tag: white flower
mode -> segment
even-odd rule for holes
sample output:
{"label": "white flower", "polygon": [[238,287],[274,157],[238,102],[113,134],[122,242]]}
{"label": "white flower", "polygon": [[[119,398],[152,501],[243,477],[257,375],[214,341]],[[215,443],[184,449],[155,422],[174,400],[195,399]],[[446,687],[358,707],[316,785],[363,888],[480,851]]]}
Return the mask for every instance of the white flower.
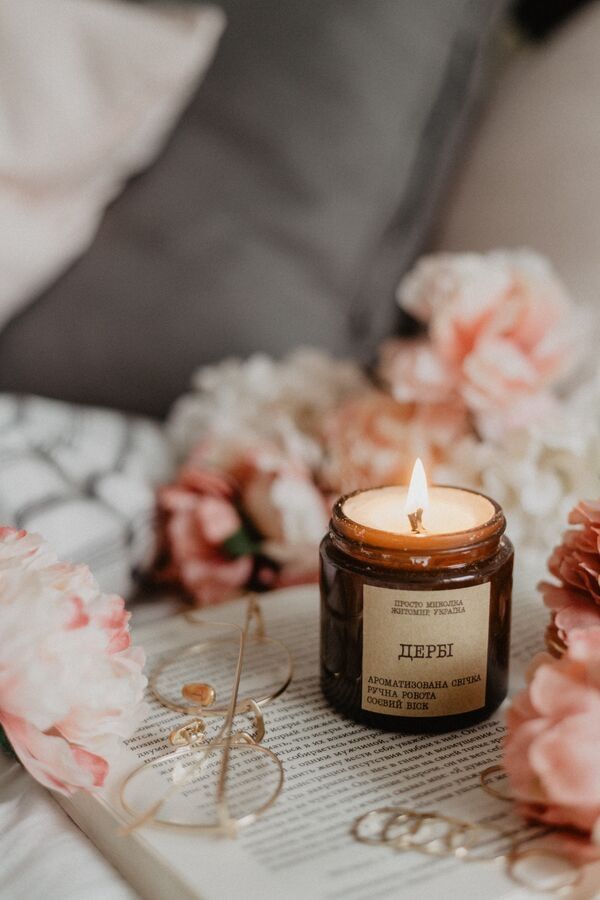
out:
{"label": "white flower", "polygon": [[560,536],[570,510],[582,497],[598,495],[600,486],[600,417],[598,413],[599,386],[590,383],[557,407],[557,413],[551,421],[508,431],[494,441],[480,441],[474,437],[466,437],[455,446],[447,462],[435,471],[436,481],[462,485],[483,491],[501,504],[507,517],[509,536],[518,547],[520,556],[526,557],[549,552]]}
{"label": "white flower", "polygon": [[337,360],[317,350],[300,349],[278,362],[258,353],[245,361],[230,359],[218,365],[201,368],[193,378],[194,392],[186,395],[176,404],[169,420],[169,432],[181,457],[185,457],[199,440],[210,434],[212,440],[222,441],[225,446],[264,443],[272,443],[284,451],[289,458],[299,460],[312,469],[318,466],[322,457],[321,433],[323,419],[346,398],[366,384],[366,379],[358,364]]}
{"label": "white flower", "polygon": [[144,655],[140,648],[132,647],[123,599],[101,593],[88,568],[57,562],[55,554],[37,536],[7,528],[0,528],[0,726],[27,770],[42,784],[68,795],[79,788],[90,790],[103,784],[111,758],[121,739],[131,736],[145,711],[142,698],[146,680],[142,674]]}

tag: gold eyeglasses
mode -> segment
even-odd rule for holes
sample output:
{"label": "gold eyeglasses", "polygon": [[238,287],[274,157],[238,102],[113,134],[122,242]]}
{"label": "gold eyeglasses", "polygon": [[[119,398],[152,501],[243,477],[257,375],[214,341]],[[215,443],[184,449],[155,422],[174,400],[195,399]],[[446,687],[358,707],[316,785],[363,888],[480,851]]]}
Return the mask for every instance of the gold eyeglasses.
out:
{"label": "gold eyeglasses", "polygon": [[[149,691],[161,705],[189,719],[171,732],[168,739],[173,749],[140,765],[125,779],[121,787],[121,803],[133,820],[124,830],[130,831],[149,823],[162,827],[191,829],[234,837],[239,829],[253,823],[275,803],[283,787],[284,775],[283,765],[276,753],[260,744],[265,734],[264,707],[285,692],[292,679],[292,660],[288,649],[281,642],[267,636],[261,611],[256,596],[248,598],[243,625],[205,620],[193,613],[185,614],[193,628],[203,629],[202,639],[163,658],[149,676]],[[234,727],[241,719],[244,727],[234,731]]]}

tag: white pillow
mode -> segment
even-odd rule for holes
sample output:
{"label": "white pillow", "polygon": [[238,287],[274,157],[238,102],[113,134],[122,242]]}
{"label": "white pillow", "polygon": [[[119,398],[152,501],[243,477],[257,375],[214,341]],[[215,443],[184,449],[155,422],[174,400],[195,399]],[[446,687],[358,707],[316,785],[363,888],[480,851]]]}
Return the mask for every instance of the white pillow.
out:
{"label": "white pillow", "polygon": [[91,243],[105,207],[116,196],[129,176],[147,166],[159,150],[185,104],[211,60],[224,24],[223,13],[212,7],[166,5],[159,7],[107,0],[0,0],[0,285],[0,328],[14,311],[51,281]]}
{"label": "white pillow", "polygon": [[437,240],[440,250],[483,250],[495,247],[530,246],[549,256],[577,300],[597,308],[600,291],[600,254],[598,250],[598,226],[600,215],[600,4],[590,4],[559,30],[547,43],[521,49],[510,59],[490,100],[481,127],[469,152]]}

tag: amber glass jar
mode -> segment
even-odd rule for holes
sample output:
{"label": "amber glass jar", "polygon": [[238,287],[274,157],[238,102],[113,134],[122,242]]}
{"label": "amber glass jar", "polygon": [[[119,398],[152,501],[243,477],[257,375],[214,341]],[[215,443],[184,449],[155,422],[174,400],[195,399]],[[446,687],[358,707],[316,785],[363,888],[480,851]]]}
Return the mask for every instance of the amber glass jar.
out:
{"label": "amber glass jar", "polygon": [[[489,716],[506,697],[508,677],[513,548],[505,533],[505,518],[499,505],[480,494],[471,499],[489,502],[490,519],[467,530],[446,534],[401,534],[371,528],[350,519],[344,510],[346,502],[361,492],[341,498],[334,507],[330,528],[321,545],[321,684],[325,695],[335,708],[365,725],[397,731],[445,731],[469,726]],[[455,488],[436,488],[456,492]]]}

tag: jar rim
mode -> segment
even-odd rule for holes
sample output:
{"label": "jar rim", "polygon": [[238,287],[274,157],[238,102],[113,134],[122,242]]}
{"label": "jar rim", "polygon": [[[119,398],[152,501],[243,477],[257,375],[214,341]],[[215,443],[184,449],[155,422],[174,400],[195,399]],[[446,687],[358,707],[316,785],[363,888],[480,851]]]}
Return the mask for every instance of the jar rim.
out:
{"label": "jar rim", "polygon": [[452,485],[440,484],[433,487],[458,490],[481,497],[489,502],[494,509],[494,513],[487,521],[466,530],[433,534],[425,534],[395,533],[363,525],[350,518],[344,511],[344,506],[349,499],[367,491],[374,491],[391,486],[383,485],[377,487],[357,490],[344,495],[335,502],[332,513],[331,528],[350,542],[376,549],[427,555],[439,551],[468,549],[476,545],[486,545],[491,540],[500,538],[506,529],[506,521],[502,508],[496,501],[479,491]]}

